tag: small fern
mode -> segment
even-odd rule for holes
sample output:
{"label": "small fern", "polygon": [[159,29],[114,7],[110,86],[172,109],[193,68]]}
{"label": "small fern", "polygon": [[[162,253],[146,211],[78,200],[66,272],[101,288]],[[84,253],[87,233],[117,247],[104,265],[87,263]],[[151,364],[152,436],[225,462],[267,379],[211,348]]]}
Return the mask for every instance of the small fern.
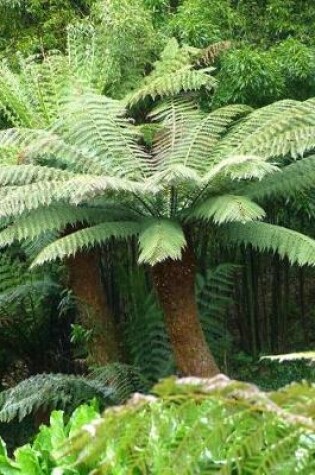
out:
{"label": "small fern", "polygon": [[14,387],[0,393],[0,422],[9,422],[15,418],[22,419],[41,408],[48,410],[59,408],[65,409],[69,412],[81,404],[96,398],[103,407],[123,402],[135,391],[144,391],[148,389],[147,384],[137,371],[130,366],[119,364],[115,364],[102,368],[97,368],[87,376],[83,376],[60,374],[41,374],[33,376],[21,382]]}

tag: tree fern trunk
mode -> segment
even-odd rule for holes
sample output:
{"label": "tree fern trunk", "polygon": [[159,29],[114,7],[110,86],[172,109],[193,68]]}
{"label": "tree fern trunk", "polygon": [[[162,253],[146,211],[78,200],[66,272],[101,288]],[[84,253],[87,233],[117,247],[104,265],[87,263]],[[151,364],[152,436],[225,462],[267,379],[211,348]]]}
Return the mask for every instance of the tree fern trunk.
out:
{"label": "tree fern trunk", "polygon": [[115,324],[112,313],[108,306],[103,286],[101,281],[99,252],[95,251],[79,253],[68,259],[67,263],[69,274],[69,286],[73,292],[78,301],[80,316],[82,322],[86,329],[92,329],[92,336],[88,344],[89,358],[89,363],[102,365],[119,360],[119,348],[116,331]]}
{"label": "tree fern trunk", "polygon": [[156,265],[152,268],[153,280],[159,301],[164,313],[166,326],[174,354],[177,367],[180,373],[185,376],[190,375],[202,377],[210,377],[219,373],[218,368],[208,348],[199,319],[196,302],[195,289],[196,265],[195,256],[193,251],[189,246],[184,252],[181,260],[174,260],[168,259]]}

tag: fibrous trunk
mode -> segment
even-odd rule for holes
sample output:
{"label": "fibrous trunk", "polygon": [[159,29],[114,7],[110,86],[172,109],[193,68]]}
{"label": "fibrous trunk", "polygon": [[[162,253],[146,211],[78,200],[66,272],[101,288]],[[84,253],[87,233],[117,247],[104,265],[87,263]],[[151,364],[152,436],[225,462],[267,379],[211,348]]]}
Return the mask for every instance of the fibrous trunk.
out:
{"label": "fibrous trunk", "polygon": [[152,268],[154,285],[161,305],[164,312],[165,322],[174,354],[177,367],[180,373],[185,376],[212,377],[220,372],[209,349],[199,320],[196,301],[195,288],[196,266],[194,253],[192,247],[187,247],[184,252],[181,260],[173,260],[169,259],[158,264]]}
{"label": "fibrous trunk", "polygon": [[89,363],[100,365],[104,365],[118,360],[120,354],[114,319],[111,311],[109,308],[101,279],[100,264],[100,257],[98,252],[94,250],[89,252],[81,252],[68,259],[67,263],[69,274],[69,286],[77,300],[80,314],[80,319],[83,325],[87,329],[92,330],[92,335],[88,343]]}

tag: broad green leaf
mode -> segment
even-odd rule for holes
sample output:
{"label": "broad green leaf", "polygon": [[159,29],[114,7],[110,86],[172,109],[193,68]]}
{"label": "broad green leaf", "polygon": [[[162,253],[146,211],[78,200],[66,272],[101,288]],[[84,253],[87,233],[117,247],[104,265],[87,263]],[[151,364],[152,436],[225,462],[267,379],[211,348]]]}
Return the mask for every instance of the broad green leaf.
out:
{"label": "broad green leaf", "polygon": [[85,404],[79,406],[73,413],[68,424],[69,430],[69,436],[71,436],[83,426],[83,425],[88,423],[97,418],[101,418],[99,414],[93,405],[89,404]]}
{"label": "broad green leaf", "polygon": [[40,453],[36,451],[29,445],[25,445],[15,451],[15,455],[16,461],[20,468],[23,475],[46,475],[42,469],[39,461]]}

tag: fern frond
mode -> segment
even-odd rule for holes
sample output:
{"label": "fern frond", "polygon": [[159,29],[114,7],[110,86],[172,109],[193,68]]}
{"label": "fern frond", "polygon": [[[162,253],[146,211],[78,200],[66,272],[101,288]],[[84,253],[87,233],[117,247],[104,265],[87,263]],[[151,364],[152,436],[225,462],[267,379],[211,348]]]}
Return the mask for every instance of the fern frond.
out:
{"label": "fern frond", "polygon": [[77,376],[56,374],[54,375],[45,374],[35,376],[23,381],[13,388],[0,393],[0,420],[3,422],[8,422],[17,417],[20,421],[32,412],[37,410],[41,407],[52,408],[69,406],[73,408],[73,403],[81,403],[92,399],[97,395],[104,397],[106,401],[111,401],[112,391],[101,383],[87,380],[86,378]]}
{"label": "fern frond", "polygon": [[225,263],[212,268],[208,269],[205,275],[197,274],[196,285],[196,292],[198,308],[201,322],[207,341],[215,357],[219,361],[223,361],[227,353],[231,348],[233,339],[228,329],[228,309],[233,302],[233,295],[235,276],[236,272],[240,267],[233,264]]}
{"label": "fern frond", "polygon": [[148,381],[138,369],[137,367],[119,363],[112,363],[102,367],[92,368],[87,377],[88,381],[98,381],[106,387],[110,388],[113,394],[113,399],[119,403],[123,403],[127,401],[130,396],[136,392],[147,392],[149,389],[149,385]]}
{"label": "fern frond", "polygon": [[31,267],[35,267],[44,263],[70,256],[76,253],[104,243],[112,238],[119,240],[126,240],[139,233],[140,227],[138,223],[133,221],[127,222],[107,222],[95,225],[73,233],[57,240],[45,248],[37,257],[33,262]]}
{"label": "fern frond", "polygon": [[307,105],[297,101],[286,100],[279,101],[254,111],[233,128],[229,134],[221,141],[215,152],[216,159],[224,158],[228,154],[249,154],[260,155],[266,159],[285,156],[289,154],[294,157],[302,156],[307,151],[314,147],[314,125],[315,127],[314,105],[311,103]]}
{"label": "fern frond", "polygon": [[278,254],[283,258],[287,257],[291,264],[297,263],[299,265],[315,265],[315,241],[309,237],[300,233],[283,227],[262,222],[252,223],[226,225],[225,230],[225,235],[229,242],[239,244],[251,245],[258,250],[262,252],[271,251]]}
{"label": "fern frond", "polygon": [[214,43],[205,48],[199,50],[197,54],[197,64],[200,65],[206,64],[209,65],[213,64],[218,56],[223,52],[231,48],[232,44],[230,41],[219,41],[221,42]]}
{"label": "fern frond", "polygon": [[200,173],[208,171],[212,163],[211,153],[221,137],[235,120],[243,115],[248,114],[251,109],[246,106],[228,106],[206,114],[201,113],[195,106],[190,109],[189,104],[178,101],[170,103],[161,110],[153,111],[150,116],[155,120],[161,120],[162,129],[156,134],[153,152],[159,170],[167,170],[169,167],[183,165],[194,169]]}
{"label": "fern frond", "polygon": [[147,193],[147,187],[143,184],[120,178],[101,176],[76,175],[75,177],[64,181],[43,181],[17,187],[12,189],[6,198],[2,200],[0,211],[0,217],[7,217],[21,214],[27,211],[34,210],[42,206],[46,206],[69,203],[73,205],[78,205],[85,202],[90,201],[97,197],[102,196],[107,192],[111,193],[119,190],[125,192],[137,193],[139,195]]}
{"label": "fern frond", "polygon": [[182,92],[195,91],[204,88],[211,91],[216,85],[216,80],[208,74],[208,70],[193,70],[188,67],[186,67],[176,72],[168,74],[163,77],[158,77],[150,79],[148,78],[145,84],[138,90],[127,97],[127,104],[131,107],[149,97],[154,100],[158,98],[163,98],[166,96],[176,96]]}
{"label": "fern frond", "polygon": [[87,92],[97,92],[101,93],[108,78],[108,66],[105,51],[101,46],[99,37],[96,33],[96,29],[88,22],[68,26],[67,37],[67,48],[66,55],[54,52],[46,52],[44,60],[40,62],[36,56],[25,59],[20,54],[18,67],[16,71],[12,70],[4,60],[0,64],[0,107],[10,122],[15,126],[20,126],[32,128],[39,128],[50,125],[58,115],[62,104],[70,97]]}
{"label": "fern frond", "polygon": [[203,183],[201,176],[194,169],[184,165],[169,165],[165,170],[156,172],[149,178],[145,181],[145,185],[148,190],[153,190],[155,189],[159,191],[163,189],[169,189],[171,185],[175,187],[179,184],[191,188],[195,188],[200,189],[200,187]]}
{"label": "fern frond", "polygon": [[191,209],[188,216],[188,220],[200,219],[208,221],[212,219],[217,224],[221,224],[227,222],[239,222],[243,223],[264,218],[265,212],[262,208],[245,196],[221,195],[222,196],[208,198],[196,207]]}
{"label": "fern frond", "polygon": [[85,150],[96,157],[107,169],[107,173],[118,176],[142,178],[147,169],[147,155],[137,142],[139,136],[137,131],[125,117],[126,111],[122,102],[99,95],[93,94],[85,94],[67,104],[61,119],[54,124],[52,131],[62,137],[64,141],[81,149],[84,155]]}
{"label": "fern frond", "polygon": [[33,128],[31,127],[42,126],[37,121],[36,114],[34,114],[34,108],[29,97],[25,94],[23,94],[23,88],[21,87],[21,83],[18,76],[12,72],[6,61],[2,61],[0,65],[0,108],[4,113],[10,122],[15,126],[23,126]]}
{"label": "fern frond", "polygon": [[202,181],[204,185],[209,186],[210,191],[215,190],[218,185],[219,189],[224,189],[224,185],[228,178],[231,187],[232,181],[241,180],[246,180],[255,178],[261,180],[267,175],[271,174],[279,170],[277,166],[268,162],[264,161],[261,157],[249,155],[237,156],[231,156],[212,166],[209,171],[203,177]]}
{"label": "fern frond", "polygon": [[70,178],[76,176],[72,173],[64,170],[55,169],[50,167],[31,165],[9,165],[0,167],[0,186],[22,186],[29,185],[33,183],[45,181],[46,182],[53,181],[57,180],[62,182],[67,180]]}
{"label": "fern frond", "polygon": [[252,183],[244,187],[244,191],[246,195],[254,199],[261,199],[275,197],[279,197],[287,198],[294,195],[296,192],[313,188],[315,177],[315,156],[313,155],[306,158],[301,159],[296,162],[286,166],[281,169],[281,172],[267,177],[261,182]]}
{"label": "fern frond", "polygon": [[108,218],[108,213],[105,213],[104,210],[96,208],[73,207],[67,206],[40,208],[24,216],[0,232],[0,246],[10,245],[15,241],[22,241],[28,239],[34,240],[42,234],[51,231],[61,231],[67,226],[74,226],[78,224],[94,224]]}
{"label": "fern frond", "polygon": [[161,219],[159,220],[153,220],[144,225],[139,235],[139,243],[140,253],[138,261],[140,263],[146,263],[153,265],[164,260],[169,258],[175,260],[181,258],[182,252],[186,245],[186,241],[183,230],[179,224],[170,220]]}
{"label": "fern frond", "polygon": [[214,71],[213,68],[206,68],[197,70],[193,69],[191,59],[188,48],[180,47],[176,39],[172,37],[168,42],[164,50],[161,54],[161,58],[155,63],[152,73],[148,75],[138,89],[127,96],[127,105],[132,106],[150,96],[154,101],[157,98],[162,98],[166,96],[175,96],[182,92],[194,91],[203,88],[203,87],[210,90],[214,88],[216,84],[216,80],[207,73]]}
{"label": "fern frond", "polygon": [[86,22],[67,25],[67,48],[66,52],[68,57],[68,65],[70,65],[70,80],[73,81],[73,75],[79,84],[86,90],[102,93],[108,80],[108,58],[106,58],[106,53],[100,44],[101,36],[97,34],[96,27],[90,23]]}

